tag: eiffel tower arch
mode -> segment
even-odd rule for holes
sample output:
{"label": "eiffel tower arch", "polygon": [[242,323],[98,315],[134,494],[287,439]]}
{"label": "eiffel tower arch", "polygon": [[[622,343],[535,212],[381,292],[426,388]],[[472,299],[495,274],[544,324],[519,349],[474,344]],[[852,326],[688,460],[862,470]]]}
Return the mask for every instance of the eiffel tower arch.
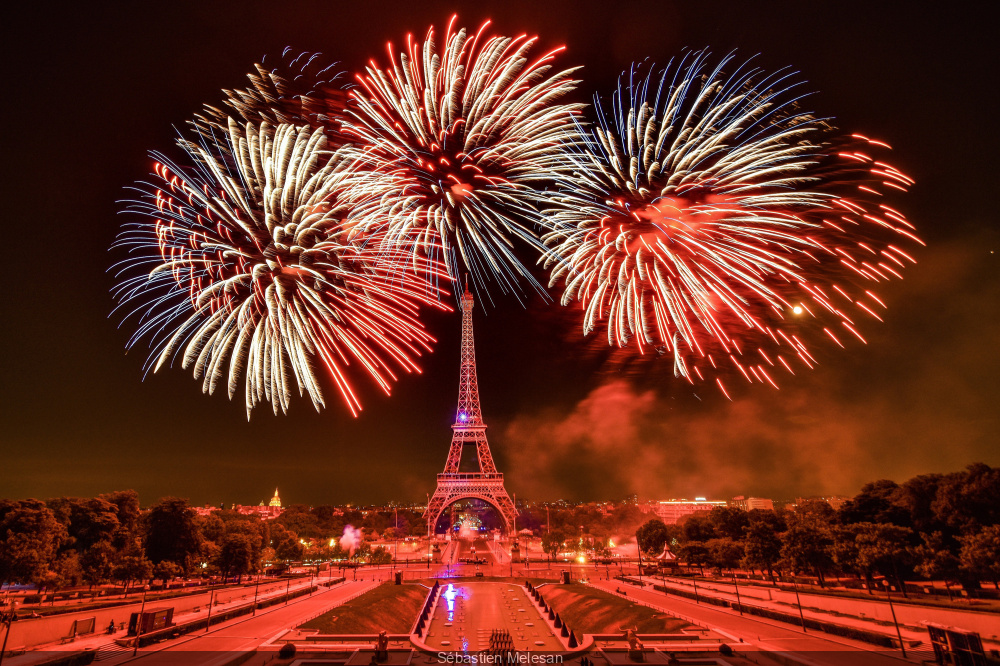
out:
{"label": "eiffel tower arch", "polygon": [[[438,474],[435,492],[430,498],[424,516],[427,521],[428,535],[432,534],[442,513],[455,502],[466,499],[481,500],[492,506],[500,516],[508,533],[513,530],[515,507],[504,486],[503,474],[497,471],[489,446],[486,434],[487,427],[482,418],[477,380],[472,318],[474,301],[467,285],[461,301],[462,315],[462,343],[459,399],[455,422],[452,426],[453,435],[444,471]],[[477,470],[461,473],[460,466],[466,446],[473,448]]]}

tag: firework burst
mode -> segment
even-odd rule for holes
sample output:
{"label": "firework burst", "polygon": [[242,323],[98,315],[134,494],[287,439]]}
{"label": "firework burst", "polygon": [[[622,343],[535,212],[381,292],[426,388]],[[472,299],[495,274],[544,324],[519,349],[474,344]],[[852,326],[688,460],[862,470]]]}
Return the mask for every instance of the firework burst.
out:
{"label": "firework burst", "polygon": [[223,110],[207,104],[190,124],[196,131],[213,141],[213,131],[226,135],[230,116],[237,118],[241,124],[249,123],[256,126],[266,122],[272,125],[285,124],[323,128],[328,146],[333,147],[343,145],[347,139],[342,133],[344,119],[350,101],[345,74],[337,69],[337,64],[328,64],[321,54],[305,52],[297,54],[287,47],[281,57],[266,65],[267,58],[254,66],[256,71],[248,74],[249,86],[242,89],[224,90]]}
{"label": "firework burst", "polygon": [[347,374],[352,363],[388,393],[396,367],[407,372],[418,370],[413,360],[434,341],[415,320],[420,301],[438,302],[438,295],[416,277],[397,275],[395,258],[343,242],[338,188],[352,169],[341,152],[330,151],[324,129],[301,126],[239,123],[230,119],[224,143],[178,140],[190,163],[182,167],[157,153],[153,182],[138,186],[139,197],[125,211],[139,214],[124,227],[114,246],[128,251],[129,257],[115,267],[119,280],[114,293],[126,318],[138,318],[138,329],[128,343],[130,348],[147,337],[152,351],[146,366],[155,372],[176,357],[203,382],[203,390],[211,394],[221,382],[232,399],[244,374],[247,414],[263,399],[271,402],[275,412],[287,410],[294,389],[307,394],[318,411],[325,404],[317,370],[326,368],[353,414],[361,408]]}
{"label": "firework burst", "polygon": [[410,37],[397,63],[389,44],[390,67],[382,70],[373,60],[354,94],[356,107],[347,123],[346,132],[357,139],[363,169],[344,194],[356,208],[351,216],[357,234],[381,233],[384,246],[403,249],[419,264],[425,257],[445,265],[452,280],[465,269],[480,288],[490,278],[506,292],[524,278],[541,289],[513,253],[513,238],[541,247],[532,227],[538,220],[538,189],[567,168],[563,153],[552,148],[575,136],[573,117],[579,106],[559,102],[575,85],[571,69],[553,73],[551,63],[561,47],[529,61],[529,53],[538,40],[523,36],[512,38],[485,35],[488,22],[470,39],[465,29],[454,30],[454,16],[439,43],[432,28],[421,45]]}
{"label": "firework burst", "polygon": [[573,176],[563,182],[552,216],[559,225],[543,239],[551,247],[543,262],[551,267],[550,286],[563,282],[562,303],[580,302],[585,334],[605,325],[610,345],[672,355],[675,375],[694,381],[712,376],[727,397],[720,370],[738,372],[745,380],[775,385],[775,371],[816,364],[806,342],[816,334],[841,346],[844,334],[862,339],[855,317],[878,317],[884,305],[871,286],[898,277],[912,258],[899,246],[919,240],[902,214],[887,205],[885,195],[906,190],[912,180],[871,155],[889,146],[858,135],[842,137],[827,122],[799,109],[799,97],[787,71],[769,75],[745,62],[727,77],[721,71],[733,58],[709,68],[706,53],[696,53],[660,72],[632,70],[620,84],[608,115],[596,100],[598,122],[591,131],[583,129],[585,148],[568,152],[575,165]]}

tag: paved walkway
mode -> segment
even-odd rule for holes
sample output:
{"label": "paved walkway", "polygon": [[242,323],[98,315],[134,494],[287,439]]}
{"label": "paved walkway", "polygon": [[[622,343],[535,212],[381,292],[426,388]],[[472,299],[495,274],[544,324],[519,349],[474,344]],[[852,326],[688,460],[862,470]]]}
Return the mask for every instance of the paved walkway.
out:
{"label": "paved walkway", "polygon": [[[124,638],[123,631],[113,636],[99,633],[77,639],[70,643],[45,646],[22,655],[4,658],[4,666],[24,666],[53,658],[53,652],[77,652],[89,649],[98,649],[98,656],[103,663],[121,663],[126,657],[131,658],[133,648],[123,648],[114,643],[116,637]],[[310,596],[299,597],[284,605],[258,610],[256,617],[243,616],[221,623],[206,634],[187,635],[171,641],[162,642],[139,650],[139,656],[167,649],[176,644],[189,642],[195,638],[215,635],[216,631],[252,620],[272,616],[277,611],[287,608],[311,608],[313,604],[302,605],[305,601],[316,600],[322,605],[334,600],[329,606],[337,605],[336,599],[353,594],[342,590],[357,590],[359,586],[375,587],[377,583],[370,581],[349,582],[329,588],[322,587]],[[173,618],[175,625],[207,617],[207,611],[180,614]],[[252,603],[252,596],[250,602],[238,599],[214,607],[213,614]],[[265,594],[259,594],[258,601],[285,594],[287,585],[279,585]],[[308,578],[291,582],[290,591],[309,586],[312,582]]]}
{"label": "paved walkway", "polygon": [[177,639],[141,650],[136,660],[129,658],[115,663],[136,663],[140,666],[174,666],[178,664],[209,666],[230,661],[235,653],[248,652],[281,635],[289,629],[321,614],[355,596],[375,588],[379,583],[371,581],[358,581],[342,584],[290,602],[289,604],[259,611],[256,617],[237,619],[206,633]]}
{"label": "paved walkway", "polygon": [[[739,650],[746,649],[788,654],[792,658],[803,663],[827,666],[899,666],[904,663],[898,650],[889,650],[858,641],[833,637],[817,632],[804,633],[788,625],[747,615],[741,616],[735,611],[707,605],[653,591],[651,587],[641,588],[622,584],[618,581],[603,580],[590,583],[595,587],[613,593],[618,587],[624,590],[628,597],[709,628],[742,640],[746,647],[734,641],[733,648]],[[911,662],[918,663],[929,655],[910,651]]]}
{"label": "paved walkway", "polygon": [[490,636],[493,630],[508,630],[513,640],[515,650],[556,651],[564,648],[521,588],[514,584],[481,582],[463,582],[452,584],[445,584],[432,617],[425,643],[430,648],[445,651],[474,651],[488,649]]}
{"label": "paved walkway", "polygon": [[[799,597],[806,617],[836,624],[860,628],[896,638],[895,624],[890,624],[894,613],[900,625],[900,630],[905,640],[927,643],[928,635],[923,622],[935,622],[980,632],[982,638],[989,648],[1000,648],[1000,614],[964,609],[953,609],[900,602],[897,596],[891,609],[883,594],[869,598],[856,598],[801,592]],[[738,584],[742,603],[798,615],[798,604],[793,590]],[[719,581],[705,582],[698,580],[698,592],[718,598],[736,602],[736,589],[732,584]],[[666,588],[694,592],[692,579],[665,577]],[[647,582],[662,584],[661,576],[646,577]]]}

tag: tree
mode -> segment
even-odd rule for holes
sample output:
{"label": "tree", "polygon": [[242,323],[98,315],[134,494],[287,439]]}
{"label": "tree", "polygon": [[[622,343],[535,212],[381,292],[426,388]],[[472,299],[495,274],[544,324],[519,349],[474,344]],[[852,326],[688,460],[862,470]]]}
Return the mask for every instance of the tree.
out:
{"label": "tree", "polygon": [[1000,578],[1000,525],[992,525],[984,528],[976,534],[960,537],[961,547],[959,555],[960,568],[978,580],[985,579],[991,580],[996,588],[1000,589],[998,582]]}
{"label": "tree", "polygon": [[744,552],[743,565],[751,569],[760,569],[767,572],[773,584],[776,584],[774,577],[773,570],[780,557],[782,543],[771,521],[758,520],[749,522],[744,543]]}
{"label": "tree", "polygon": [[388,549],[382,546],[377,546],[370,554],[368,560],[370,564],[380,565],[383,564],[390,564],[392,561],[392,554]]}
{"label": "tree", "polygon": [[139,522],[141,514],[138,496],[135,490],[125,490],[99,495],[98,498],[114,505],[119,525],[111,540],[114,547],[120,550],[125,550],[138,537],[139,529]]}
{"label": "tree", "polygon": [[[329,538],[331,535],[323,530],[316,515],[314,515],[306,505],[290,505],[275,521],[304,539]],[[364,518],[359,516],[360,520]]]}
{"label": "tree", "polygon": [[851,526],[854,531],[857,550],[857,565],[865,575],[870,589],[873,582],[873,573],[878,572],[889,578],[894,579],[903,596],[907,596],[901,567],[907,562],[911,552],[908,546],[913,535],[912,531],[908,528],[890,524],[858,523]]}
{"label": "tree", "polygon": [[0,500],[0,581],[19,583],[40,583],[47,577],[60,545],[67,536],[65,527],[57,520],[52,510],[39,500],[30,499],[17,501]]}
{"label": "tree", "polygon": [[797,505],[792,516],[802,518],[809,518],[821,525],[828,526],[834,524],[837,518],[837,513],[829,503],[824,500],[810,499],[802,502]]}
{"label": "tree", "polygon": [[719,569],[720,575],[723,569],[734,569],[739,566],[744,552],[744,546],[742,542],[728,537],[723,537],[710,540],[704,543],[707,548],[711,565]]}
{"label": "tree", "polygon": [[[50,569],[37,582],[40,588],[57,590],[64,587],[78,586],[82,580],[82,571],[78,554],[75,550],[70,550],[57,556]],[[55,599],[53,594],[53,604]]]}
{"label": "tree", "polygon": [[145,543],[146,557],[155,564],[165,560],[173,562],[181,567],[186,575],[190,572],[194,557],[200,553],[203,540],[196,521],[196,514],[188,505],[187,500],[174,497],[165,497],[152,508],[146,518],[146,538]]}
{"label": "tree", "polygon": [[936,532],[943,532],[946,528],[946,523],[940,520],[934,510],[934,503],[937,497],[938,491],[945,477],[939,474],[928,474],[915,476],[900,485],[894,497],[894,503],[905,508],[910,515],[910,521],[913,528],[919,532],[929,534]]}
{"label": "tree", "polygon": [[172,580],[180,576],[183,572],[182,568],[175,563],[167,560],[163,560],[155,565],[152,572],[152,578],[161,580],[164,586],[165,586]]}
{"label": "tree", "polygon": [[560,530],[555,530],[550,533],[543,534],[541,541],[542,551],[549,555],[550,562],[557,555],[562,546],[565,536]]}
{"label": "tree", "polygon": [[746,528],[749,524],[749,517],[747,512],[735,507],[723,506],[716,506],[709,512],[708,519],[716,535],[733,540],[738,540],[742,539]]}
{"label": "tree", "polygon": [[1000,468],[992,468],[980,462],[969,466],[965,471],[947,475],[940,483],[932,508],[937,519],[963,535],[974,534],[984,527],[1000,523]]}
{"label": "tree", "polygon": [[697,541],[689,541],[681,546],[677,556],[689,566],[693,565],[698,566],[702,575],[704,575],[703,567],[706,563],[710,563],[710,551],[705,542]]}
{"label": "tree", "polygon": [[146,580],[152,578],[153,564],[141,550],[136,548],[121,557],[112,569],[112,578],[121,581],[124,587],[124,596],[128,595],[128,588],[133,581]]}
{"label": "tree", "polygon": [[839,520],[842,524],[863,523],[889,523],[906,527],[911,525],[910,513],[905,507],[896,503],[899,495],[899,486],[891,480],[880,480],[863,485],[860,493],[843,504],[838,513]]}
{"label": "tree", "polygon": [[379,534],[383,532],[389,527],[394,524],[394,517],[392,512],[380,512],[370,511],[364,518],[362,522],[361,527],[373,533]]}
{"label": "tree", "polygon": [[81,553],[98,542],[111,540],[120,527],[117,515],[117,506],[101,498],[60,498],[48,500],[46,504],[67,530],[67,537],[60,546],[64,551],[72,549]]}
{"label": "tree", "polygon": [[85,550],[80,559],[83,580],[92,587],[110,581],[115,560],[118,552],[110,541],[99,541]]}
{"label": "tree", "polygon": [[214,542],[220,542],[226,531],[226,524],[218,514],[222,512],[213,512],[206,516],[199,516],[197,519],[202,536],[206,540]]}
{"label": "tree", "polygon": [[226,534],[222,539],[219,545],[219,551],[214,563],[224,577],[237,576],[240,583],[242,576],[255,570],[254,561],[254,540],[251,535],[237,532]]}
{"label": "tree", "polygon": [[783,510],[752,509],[747,512],[748,520],[748,525],[755,523],[760,523],[768,525],[775,533],[781,533],[787,528],[785,516],[786,512]]}
{"label": "tree", "polygon": [[812,571],[817,576],[820,586],[824,585],[824,571],[834,563],[831,553],[834,539],[830,529],[815,518],[806,516],[793,518],[788,528],[781,537],[782,544],[780,552],[781,562],[795,572]]}
{"label": "tree", "polygon": [[649,553],[659,554],[663,549],[669,538],[669,533],[667,527],[663,521],[655,517],[643,524],[636,532],[637,542],[642,551]]}
{"label": "tree", "polygon": [[272,542],[276,558],[283,561],[296,561],[302,559],[304,552],[304,546],[294,533],[285,530],[276,540]]}
{"label": "tree", "polygon": [[264,542],[262,532],[268,531],[256,516],[244,516],[236,513],[232,516],[224,519],[226,532],[219,545],[221,549],[228,536],[238,534],[246,536],[249,541],[251,562],[250,572],[256,571],[259,567],[262,560],[262,549]]}
{"label": "tree", "polygon": [[609,529],[612,533],[625,534],[634,534],[638,527],[646,520],[645,515],[639,507],[631,503],[624,503],[616,506],[610,513],[608,517],[609,521]]}
{"label": "tree", "polygon": [[696,513],[684,517],[679,524],[681,528],[681,541],[707,541],[717,536],[712,521],[709,516],[700,513]]}
{"label": "tree", "polygon": [[930,534],[921,534],[922,543],[912,549],[913,556],[916,562],[915,569],[916,573],[927,579],[942,579],[951,599],[950,581],[960,580],[959,569],[960,561],[945,544],[945,538],[939,530]]}

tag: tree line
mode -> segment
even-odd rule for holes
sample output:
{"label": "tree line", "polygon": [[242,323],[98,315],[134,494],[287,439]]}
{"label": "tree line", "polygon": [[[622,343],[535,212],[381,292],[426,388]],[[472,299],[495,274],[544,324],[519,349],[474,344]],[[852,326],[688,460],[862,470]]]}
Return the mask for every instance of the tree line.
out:
{"label": "tree line", "polygon": [[168,497],[142,510],[137,492],[128,490],[84,498],[67,497],[44,500],[0,500],[0,582],[33,585],[40,591],[115,583],[127,588],[137,581],[169,581],[176,578],[211,577],[237,578],[260,572],[269,563],[307,559],[319,561],[351,559],[375,564],[392,561],[389,551],[363,539],[351,552],[340,547],[339,539],[348,523],[370,536],[381,533],[388,538],[404,538],[411,524],[419,524],[419,512],[399,510],[398,518],[391,512],[338,511],[334,506],[291,506],[277,518],[268,520],[230,510],[217,510],[206,516],[198,515],[185,499]]}
{"label": "tree line", "polygon": [[[558,507],[521,506],[516,527],[542,533],[542,548],[551,555],[565,548],[609,556],[615,540],[637,536],[639,546],[649,555],[659,554],[667,543],[685,564],[701,568],[759,570],[770,577],[785,573],[812,575],[822,585],[829,574],[850,574],[865,579],[869,589],[880,576],[904,591],[907,580],[933,579],[975,590],[984,579],[996,585],[1000,575],[1000,469],[979,463],[955,473],[919,475],[900,484],[887,480],[873,481],[835,511],[826,501],[804,501],[790,510],[764,511],[722,507],[689,516],[676,526],[650,519],[634,504],[618,504],[609,511],[595,505]],[[352,559],[376,564],[391,561],[390,550],[373,546],[369,538],[379,535],[388,540],[424,534],[425,526],[419,510],[361,511],[348,507],[292,505],[274,520],[222,510],[200,517],[183,498],[168,497],[142,510],[137,492],[127,490],[86,498],[0,500],[0,582],[36,585],[41,590],[115,582],[126,587],[135,582],[206,576],[240,577],[261,571],[268,562]],[[347,525],[363,529],[366,538],[351,553],[338,543]]]}
{"label": "tree line", "polygon": [[676,525],[667,525],[655,518],[638,529],[638,544],[649,556],[661,553],[666,543],[682,562],[700,569],[762,571],[773,581],[775,574],[810,575],[822,586],[830,573],[851,575],[863,579],[870,592],[878,578],[906,593],[906,581],[923,580],[943,581],[947,587],[956,584],[968,591],[979,589],[981,581],[991,581],[996,588],[1000,579],[1000,469],[975,463],[958,473],[919,475],[900,484],[885,479],[869,483],[836,510],[824,500],[803,501],[790,509],[745,511],[731,507],[717,507],[708,512],[691,515]]}

